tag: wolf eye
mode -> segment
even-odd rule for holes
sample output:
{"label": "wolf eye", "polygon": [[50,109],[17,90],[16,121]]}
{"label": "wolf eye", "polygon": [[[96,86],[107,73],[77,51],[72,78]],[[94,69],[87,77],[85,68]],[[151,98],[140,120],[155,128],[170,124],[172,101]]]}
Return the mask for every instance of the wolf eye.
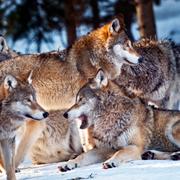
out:
{"label": "wolf eye", "polygon": [[28,102],[31,102],[31,99],[29,98],[25,100]]}
{"label": "wolf eye", "polygon": [[78,101],[81,102],[83,98],[81,97],[79,97]]}

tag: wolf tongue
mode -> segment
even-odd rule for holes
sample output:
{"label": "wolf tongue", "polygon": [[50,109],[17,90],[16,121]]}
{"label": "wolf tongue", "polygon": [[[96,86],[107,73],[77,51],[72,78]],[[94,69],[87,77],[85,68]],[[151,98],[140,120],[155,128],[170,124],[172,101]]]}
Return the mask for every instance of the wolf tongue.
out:
{"label": "wolf tongue", "polygon": [[80,129],[85,129],[87,124],[87,120],[86,119],[81,121]]}
{"label": "wolf tongue", "polygon": [[87,116],[85,115],[81,115],[79,118],[81,121],[80,129],[82,129],[86,128],[87,124]]}

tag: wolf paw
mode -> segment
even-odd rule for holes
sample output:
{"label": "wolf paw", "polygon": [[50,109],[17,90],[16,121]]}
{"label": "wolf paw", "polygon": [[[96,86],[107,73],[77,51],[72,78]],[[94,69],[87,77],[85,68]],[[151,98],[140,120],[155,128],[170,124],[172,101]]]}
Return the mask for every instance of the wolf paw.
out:
{"label": "wolf paw", "polygon": [[107,169],[117,167],[114,163],[103,163],[103,169]]}
{"label": "wolf paw", "polygon": [[141,156],[142,160],[153,160],[154,159],[155,153],[151,151],[148,151],[144,152]]}
{"label": "wolf paw", "polygon": [[172,161],[173,160],[180,160],[180,152],[174,152],[176,153],[172,153],[170,157]]}
{"label": "wolf paw", "polygon": [[59,166],[58,165],[58,169],[62,172],[64,172],[77,168],[78,166],[78,164],[72,161],[68,161],[68,162]]}
{"label": "wolf paw", "polygon": [[115,160],[111,159],[108,160],[103,163],[103,169],[107,169],[117,167],[118,165],[118,164]]}
{"label": "wolf paw", "polygon": [[15,171],[15,173],[17,173],[21,172],[19,168],[16,168]]}

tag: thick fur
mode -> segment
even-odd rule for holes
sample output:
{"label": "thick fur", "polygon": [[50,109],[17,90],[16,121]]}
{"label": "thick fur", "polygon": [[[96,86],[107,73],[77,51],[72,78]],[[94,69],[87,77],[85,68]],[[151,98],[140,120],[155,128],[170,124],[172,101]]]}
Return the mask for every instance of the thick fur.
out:
{"label": "thick fur", "polygon": [[[127,62],[125,58],[117,54],[118,48],[122,51],[123,45],[129,40],[124,30],[124,23],[121,17],[112,21],[104,26],[77,40],[67,54],[67,57],[65,61],[59,60],[59,53],[55,52],[37,55],[33,55],[19,56],[11,60],[0,63],[0,83],[7,72],[22,79],[26,76],[29,71],[33,69],[32,84],[36,91],[37,100],[40,105],[47,110],[56,110],[69,108],[75,101],[75,97],[79,89],[86,83],[89,78],[92,78],[100,67],[106,72],[109,78],[114,79],[120,72],[120,68],[124,62]],[[33,135],[36,128],[31,129],[31,125],[25,129],[30,133],[25,134],[17,151],[16,162],[16,167],[22,161],[23,157],[31,146],[36,140]],[[140,57],[127,42],[128,47],[133,55],[132,60],[138,63],[138,58]],[[30,143],[26,146],[24,142],[27,137]],[[40,127],[37,122],[35,126]],[[42,131],[44,126],[42,126]]]}
{"label": "thick fur", "polygon": [[179,70],[180,54],[179,56],[180,50],[178,47],[173,45],[170,41],[159,41],[144,39],[137,42],[136,41],[133,45],[137,52],[143,56],[143,61],[141,64],[132,67],[124,65],[122,67],[121,73],[119,77],[115,82],[123,88],[127,95],[136,96],[143,98],[145,102],[150,101],[154,103],[158,106],[162,108],[173,109],[178,109],[178,103],[180,102],[178,90],[180,86],[180,75]]}
{"label": "thick fur", "polygon": [[[138,98],[132,99],[124,95],[124,94],[114,82],[108,81],[104,76],[100,70],[95,79],[80,90],[77,96],[77,103],[69,109],[64,115],[71,120],[76,119],[81,122],[80,128],[82,129],[90,127],[93,127],[93,131],[92,135],[95,141],[95,148],[81,155],[75,159],[61,165],[59,170],[64,171],[90,164],[105,161],[102,166],[105,168],[109,168],[118,166],[123,162],[128,162],[128,161],[141,159],[141,154],[148,149],[155,149],[161,151],[165,151],[174,152],[180,150],[180,138],[179,134],[180,130],[180,111],[166,110],[155,109],[146,105]],[[113,151],[114,153],[109,159],[109,154],[112,154]]]}
{"label": "thick fur", "polygon": [[[134,48],[141,54],[144,59],[140,65],[132,66],[123,65],[121,74],[120,78],[115,81],[122,88],[126,95],[132,97],[132,95],[138,96],[144,99],[145,102],[150,101],[154,103],[160,107],[166,108],[175,109],[179,106],[178,101],[179,101],[177,97],[179,84],[178,79],[179,79],[178,74],[178,68],[177,70],[178,65],[179,53],[180,52],[177,46],[173,46],[171,42],[167,41],[157,41],[147,39],[133,44]],[[81,139],[81,143],[85,151],[94,148],[94,141],[88,129],[79,130],[80,134],[83,139]]]}
{"label": "thick fur", "polygon": [[[51,163],[56,162],[65,161],[75,157],[80,154],[82,153],[82,148],[78,131],[77,126],[72,123],[70,123],[61,115],[66,111],[64,110],[57,110],[55,111],[51,111],[49,112],[49,116],[46,120],[45,126],[42,132],[37,140],[32,147],[30,154],[33,164]],[[27,138],[26,141],[28,141]]]}
{"label": "thick fur", "polygon": [[[133,66],[131,67],[127,65],[123,65],[121,74],[120,78],[115,81],[122,88],[126,95],[133,95],[138,96],[142,98],[146,101],[150,101],[161,107],[172,109],[177,109],[179,105],[178,93],[179,93],[180,86],[179,79],[180,81],[178,70],[179,64],[178,66],[179,58],[179,50],[177,46],[173,46],[171,42],[167,41],[155,41],[146,39],[139,42],[133,44],[134,48],[141,54],[143,58],[143,62],[139,65]],[[88,151],[94,147],[94,141],[88,129],[83,130],[79,130],[84,151]]]}
{"label": "thick fur", "polygon": [[[15,149],[15,137],[17,133],[17,131],[23,124],[26,119],[30,117],[34,118],[37,120],[41,120],[45,118],[44,114],[45,112],[47,117],[47,112],[44,111],[37,103],[35,99],[35,92],[31,85],[30,84],[19,81],[16,80],[13,76],[7,75],[4,81],[5,82],[1,84],[0,92],[1,90],[0,113],[0,158],[1,166],[5,168],[7,175],[7,179],[10,180],[14,180],[16,179],[15,174],[15,163],[14,159]],[[3,99],[2,100],[2,95],[4,95]]]}

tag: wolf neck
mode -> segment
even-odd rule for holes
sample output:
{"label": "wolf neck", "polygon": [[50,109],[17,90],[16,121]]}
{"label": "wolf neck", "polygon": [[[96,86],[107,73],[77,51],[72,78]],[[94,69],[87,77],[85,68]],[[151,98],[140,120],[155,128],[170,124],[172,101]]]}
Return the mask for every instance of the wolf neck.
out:
{"label": "wolf neck", "polygon": [[119,99],[128,99],[126,100],[131,101],[124,93],[120,87],[112,81],[109,81],[107,87],[104,87],[106,88],[100,90],[99,94],[101,98],[99,99],[101,99],[100,103],[97,104],[97,109],[99,109],[101,111],[102,108],[104,112],[108,111],[112,111],[110,110],[114,109],[114,106],[119,103]]}
{"label": "wolf neck", "polygon": [[174,74],[173,69],[173,59],[171,49],[168,49],[167,45],[165,44],[156,42],[156,45],[154,41],[153,46],[149,45],[144,46],[140,44],[139,46],[135,47],[138,52],[144,57],[144,62],[141,64],[134,66],[123,65],[120,76],[116,80],[117,84],[124,86],[128,93],[132,95],[131,93],[132,93],[137,96],[148,99],[157,101],[163,99],[164,96],[166,91],[169,86],[170,81],[174,80],[173,79]]}
{"label": "wolf neck", "polygon": [[[105,48],[103,48],[103,45],[100,39],[95,35],[91,34],[83,37],[76,41],[72,48],[70,49],[69,54],[67,58],[67,61],[76,67],[77,71],[81,73],[80,74],[87,78],[93,78],[97,72],[97,71],[101,66],[104,62],[103,63],[105,56]],[[102,56],[103,54],[103,58]]]}
{"label": "wolf neck", "polygon": [[126,113],[121,114],[119,111],[118,106],[119,102],[117,101],[118,97],[116,95],[112,94],[107,95],[106,93],[106,96],[103,102],[99,103],[98,107],[95,112],[96,115],[94,124],[93,135],[97,143],[98,143],[97,146],[104,146],[107,148],[117,149],[120,148],[120,143],[119,145],[117,136],[118,137],[124,134],[126,134],[127,130],[129,129],[132,122],[130,116],[129,118],[129,114],[125,112]]}
{"label": "wolf neck", "polygon": [[108,90],[112,92],[117,95],[122,96],[126,96],[126,95],[123,90],[122,87],[115,83],[115,81],[111,80],[109,80],[108,85]]}

